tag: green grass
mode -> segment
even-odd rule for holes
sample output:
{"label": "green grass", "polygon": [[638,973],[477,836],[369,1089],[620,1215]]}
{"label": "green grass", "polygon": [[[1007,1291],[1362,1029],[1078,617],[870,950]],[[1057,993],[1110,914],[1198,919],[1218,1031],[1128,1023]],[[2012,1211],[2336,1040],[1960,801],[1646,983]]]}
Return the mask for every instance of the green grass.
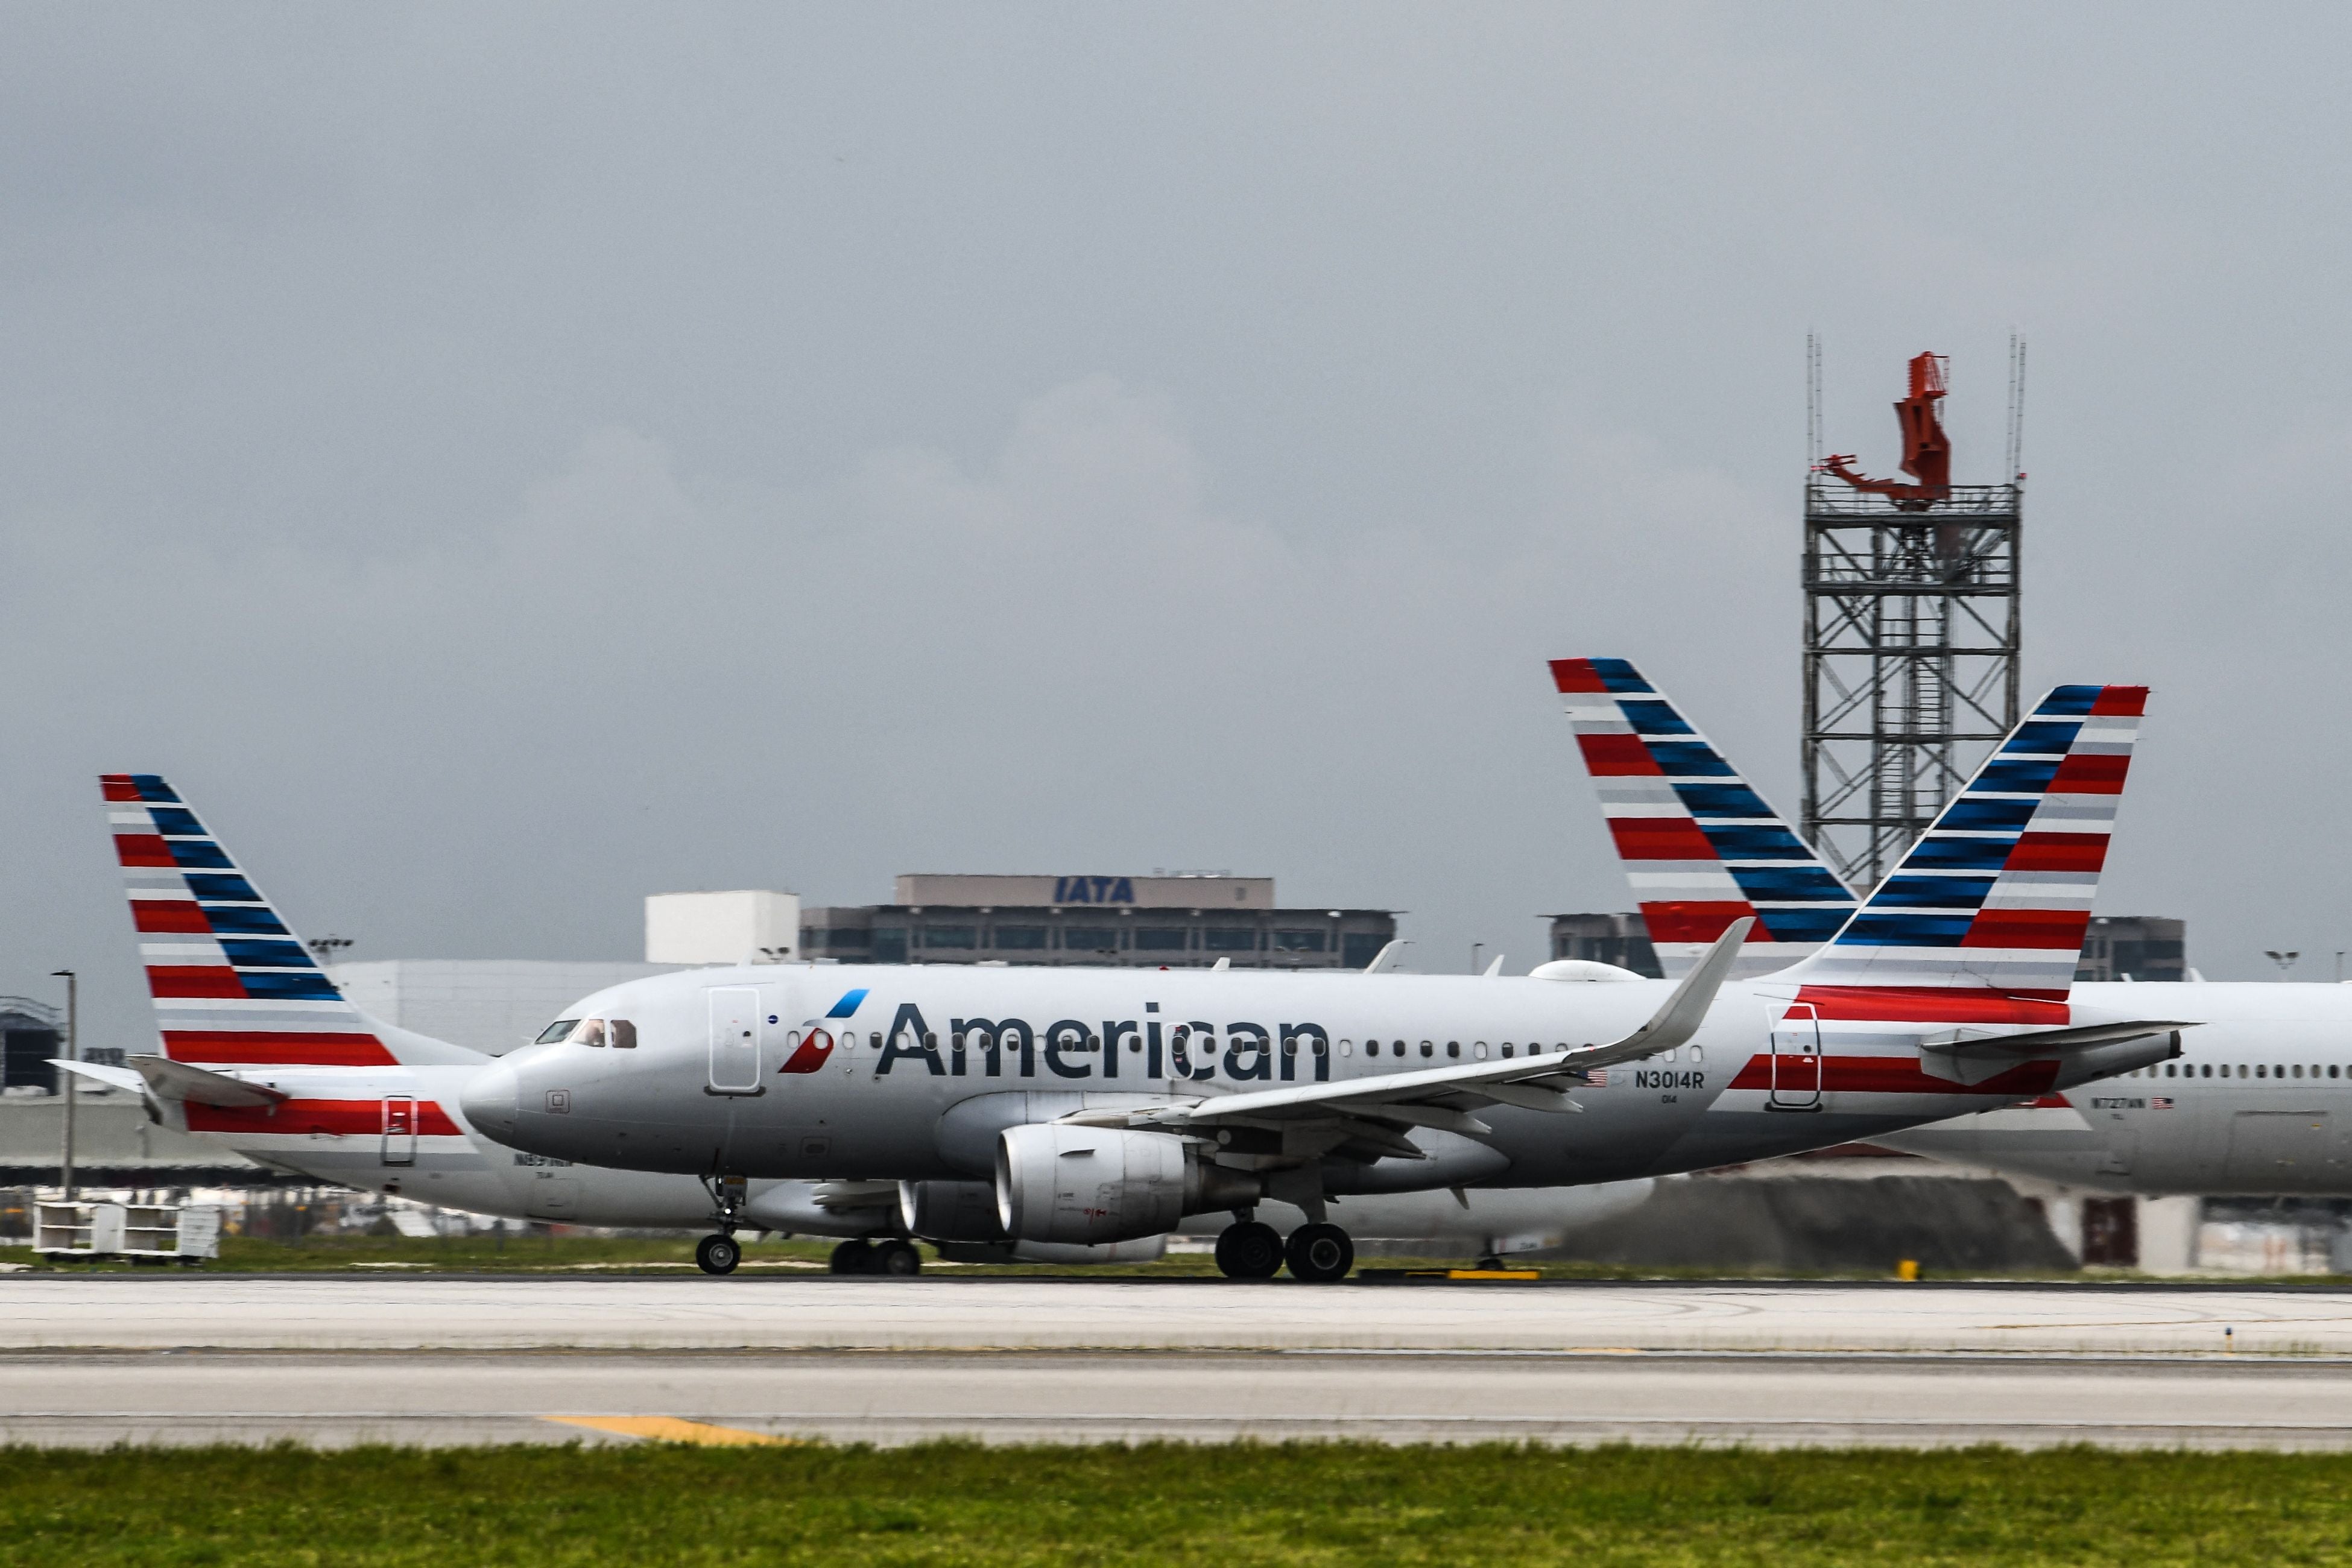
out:
{"label": "green grass", "polygon": [[1347,1445],[995,1449],[936,1444],[919,1447],[363,1449],[327,1455],[291,1448],[0,1452],[0,1550],[16,1568],[52,1564],[1160,1564],[1676,1563],[1979,1563],[2280,1564],[2352,1562],[2352,1456],[2119,1454],[2091,1450],[1771,1453],[1685,1449],[1395,1448]]}

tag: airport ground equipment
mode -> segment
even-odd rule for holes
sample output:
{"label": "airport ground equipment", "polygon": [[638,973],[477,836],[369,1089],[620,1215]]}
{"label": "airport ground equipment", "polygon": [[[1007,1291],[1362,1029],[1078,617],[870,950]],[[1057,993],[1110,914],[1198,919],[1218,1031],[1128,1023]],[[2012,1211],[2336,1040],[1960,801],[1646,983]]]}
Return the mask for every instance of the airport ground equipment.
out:
{"label": "airport ground equipment", "polygon": [[52,1260],[122,1258],[137,1263],[180,1263],[189,1268],[217,1257],[221,1218],[217,1205],[71,1201],[61,1199],[37,1201],[33,1250]]}

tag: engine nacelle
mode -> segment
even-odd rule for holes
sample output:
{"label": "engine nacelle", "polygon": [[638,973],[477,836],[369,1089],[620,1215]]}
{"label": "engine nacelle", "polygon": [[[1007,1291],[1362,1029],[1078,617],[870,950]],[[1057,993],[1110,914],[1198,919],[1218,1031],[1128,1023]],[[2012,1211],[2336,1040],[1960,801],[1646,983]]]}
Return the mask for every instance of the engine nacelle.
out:
{"label": "engine nacelle", "polygon": [[1255,1175],[1217,1166],[1202,1159],[1201,1146],[1167,1133],[1091,1127],[1055,1122],[1007,1128],[999,1135],[995,1190],[999,1222],[1006,1235],[1024,1241],[1093,1245],[1144,1237],[1171,1230],[1186,1214],[1255,1202],[1264,1184]]}
{"label": "engine nacelle", "polygon": [[903,1181],[899,1184],[899,1215],[908,1233],[937,1242],[985,1243],[1006,1241],[1007,1235],[1000,1220],[995,1187],[987,1182]]}

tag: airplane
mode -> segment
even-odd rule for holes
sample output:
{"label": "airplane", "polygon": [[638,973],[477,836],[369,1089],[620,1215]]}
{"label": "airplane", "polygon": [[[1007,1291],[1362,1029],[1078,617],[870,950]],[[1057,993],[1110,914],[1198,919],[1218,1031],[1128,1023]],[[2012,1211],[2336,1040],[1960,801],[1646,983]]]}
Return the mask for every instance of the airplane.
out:
{"label": "airplane", "polygon": [[[711,1220],[718,1200],[692,1175],[626,1170],[514,1152],[468,1126],[457,1099],[463,1080],[498,1058],[373,1019],[351,1004],[279,912],[160,775],[107,774],[100,780],[158,1013],[162,1054],[133,1056],[124,1067],[58,1059],[58,1067],[140,1096],[157,1122],[224,1143],[262,1166],[319,1181],[483,1215],[593,1226],[698,1229]],[[1465,1193],[1459,1201],[1375,1200],[1364,1215],[1367,1236],[1465,1240],[1489,1254],[1539,1245],[1565,1231],[1632,1210],[1649,1196],[1652,1183],[1638,1179],[1546,1193]],[[834,1273],[912,1274],[920,1267],[898,1183],[790,1180],[748,1181],[736,1200],[745,1227],[841,1239],[830,1261]],[[1001,1237],[949,1245],[951,1261],[1078,1264],[1150,1261],[1162,1255],[1164,1237],[1083,1246]],[[697,1257],[709,1272],[728,1272],[740,1253],[730,1240]],[[583,1027],[574,1008],[541,1037],[569,1039]]]}
{"label": "airplane", "polygon": [[[919,1228],[951,1240],[959,1228],[1038,1241],[1104,1243],[1163,1232],[1188,1215],[1230,1212],[1216,1258],[1229,1277],[1337,1280],[1353,1266],[1345,1205],[1365,1194],[1581,1184],[1671,1173],[1852,1142],[2172,1059],[2179,1021],[2087,1006],[2069,997],[2073,973],[2145,701],[2145,688],[2084,685],[2055,688],[1944,811],[1906,865],[1937,868],[1940,905],[1916,910],[1901,877],[1853,913],[1820,950],[1774,974],[1731,979],[1756,915],[1729,921],[1677,983],[1536,973],[1525,977],[885,966],[718,968],[626,982],[582,1004],[598,1027],[516,1051],[466,1080],[459,1102],[470,1125],[523,1152],[712,1179],[849,1176],[901,1180]],[[1307,1217],[1286,1237],[1255,1214],[1268,1200]]]}
{"label": "airplane", "polygon": [[[1940,1122],[1877,1135],[1868,1142],[1914,1153],[2105,1191],[2147,1194],[2352,1195],[2352,985],[2196,982],[2158,987],[2130,982],[2075,982],[2071,995],[2098,1009],[2158,1008],[2189,1023],[2180,1059],[2141,1065],[2099,1084],[2062,1088]],[[1665,975],[1679,976],[1737,920],[1753,920],[1737,972],[1775,969],[1803,959],[1861,903],[1664,693],[1623,659],[1557,660],[1552,674]],[[1875,896],[1912,898],[1919,875],[1908,861]]]}

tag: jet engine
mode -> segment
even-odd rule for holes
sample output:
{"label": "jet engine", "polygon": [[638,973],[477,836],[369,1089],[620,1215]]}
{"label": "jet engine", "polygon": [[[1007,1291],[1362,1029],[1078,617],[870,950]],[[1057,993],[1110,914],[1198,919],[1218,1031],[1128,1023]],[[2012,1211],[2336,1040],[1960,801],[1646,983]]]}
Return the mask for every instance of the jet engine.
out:
{"label": "jet engine", "polygon": [[1044,1122],[1010,1128],[999,1134],[995,1191],[999,1221],[1007,1236],[1029,1241],[1097,1245],[1169,1232],[1188,1214],[1254,1203],[1263,1195],[1263,1182],[1255,1175],[1218,1166],[1202,1158],[1202,1145],[1164,1133]]}

